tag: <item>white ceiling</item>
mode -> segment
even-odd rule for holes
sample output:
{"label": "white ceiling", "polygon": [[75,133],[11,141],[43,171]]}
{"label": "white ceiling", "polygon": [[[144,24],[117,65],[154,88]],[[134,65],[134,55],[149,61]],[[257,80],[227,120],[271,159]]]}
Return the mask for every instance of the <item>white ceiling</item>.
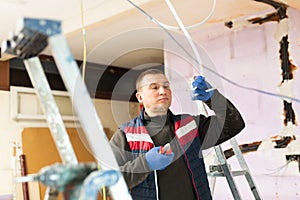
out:
{"label": "white ceiling", "polygon": [[[6,40],[10,32],[14,31],[18,19],[25,17],[45,18],[59,20],[63,21],[63,30],[64,34],[68,40],[70,47],[76,59],[83,60],[83,47],[82,24],[81,17],[83,16],[86,31],[87,49],[87,61],[103,64],[109,64],[122,67],[129,68],[148,63],[163,63],[163,40],[166,36],[165,32],[149,19],[134,7],[126,0],[84,0],[80,1],[68,0],[0,0],[0,14],[1,20],[0,41]],[[209,26],[245,16],[251,16],[271,9],[271,7],[263,3],[259,3],[252,0],[216,0],[216,7],[210,19],[203,25],[196,29],[204,29]],[[213,0],[171,0],[174,6],[184,24],[188,26],[198,23],[207,17],[213,6]],[[162,23],[174,26],[178,26],[165,1],[161,0],[131,0],[138,5],[153,17]],[[294,8],[300,9],[300,0],[283,0],[279,2],[285,3]],[[49,48],[42,53],[51,55]]]}

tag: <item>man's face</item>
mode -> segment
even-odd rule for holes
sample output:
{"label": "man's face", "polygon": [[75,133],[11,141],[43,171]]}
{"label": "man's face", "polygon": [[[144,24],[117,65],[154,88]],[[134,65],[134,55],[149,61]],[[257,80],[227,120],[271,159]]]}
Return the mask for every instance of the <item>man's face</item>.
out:
{"label": "man's face", "polygon": [[163,115],[167,113],[167,111],[171,104],[172,99],[172,95],[170,87],[169,82],[166,77],[162,74],[149,74],[145,76],[144,77],[140,84],[140,86],[136,94],[136,96],[139,102],[142,103],[146,111],[149,116]]}

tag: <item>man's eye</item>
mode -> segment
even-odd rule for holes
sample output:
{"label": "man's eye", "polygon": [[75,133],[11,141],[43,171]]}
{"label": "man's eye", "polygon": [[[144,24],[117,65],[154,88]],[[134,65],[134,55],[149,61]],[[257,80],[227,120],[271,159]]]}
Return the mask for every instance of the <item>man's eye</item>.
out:
{"label": "man's eye", "polygon": [[150,89],[156,90],[160,87],[159,86],[155,84],[151,84],[153,85],[150,85]]}
{"label": "man's eye", "polygon": [[169,84],[165,84],[163,85],[164,89],[170,89],[170,85]]}

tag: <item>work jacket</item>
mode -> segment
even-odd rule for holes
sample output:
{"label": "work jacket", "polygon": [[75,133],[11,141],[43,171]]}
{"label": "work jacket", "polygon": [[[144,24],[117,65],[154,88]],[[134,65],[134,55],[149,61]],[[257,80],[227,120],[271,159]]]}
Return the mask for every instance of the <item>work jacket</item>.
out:
{"label": "work jacket", "polygon": [[[199,137],[198,128],[196,123],[192,116],[188,115],[173,115],[171,112],[170,118],[173,122],[174,126],[174,133],[182,149],[184,160],[189,173],[190,179],[192,183],[195,195],[199,199],[207,200],[211,199],[211,194],[207,178],[203,157],[200,150],[201,142]],[[129,145],[133,158],[143,155],[152,148],[155,146],[149,134],[142,121],[144,113],[143,110],[138,117],[120,127],[125,134],[126,138]],[[158,199],[159,189],[157,185],[156,172],[150,173],[144,181],[131,189],[131,194],[134,200],[142,200],[149,199],[153,200]]]}

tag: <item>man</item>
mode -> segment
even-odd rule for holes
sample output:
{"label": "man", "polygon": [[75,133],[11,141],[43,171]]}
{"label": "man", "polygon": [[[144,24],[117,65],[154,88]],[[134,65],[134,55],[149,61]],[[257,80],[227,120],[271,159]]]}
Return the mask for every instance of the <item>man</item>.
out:
{"label": "man", "polygon": [[[188,115],[174,115],[169,109],[172,99],[172,94],[169,82],[165,76],[161,71],[154,69],[150,69],[140,74],[136,81],[136,87],[137,91],[136,96],[139,102],[143,104],[143,109],[138,117],[127,123],[123,124],[120,128],[113,136],[110,142],[119,165],[134,200],[146,199],[175,200],[194,200],[199,199],[203,200],[212,199],[202,155],[200,150],[217,145],[229,139],[239,133],[245,126],[244,122],[240,114],[233,104],[216,90],[211,90],[211,85],[201,76],[196,77],[193,83],[193,99],[202,101],[208,105],[215,113],[215,115],[207,117],[203,115],[194,116]],[[172,152],[162,149],[165,144],[170,144]]]}

